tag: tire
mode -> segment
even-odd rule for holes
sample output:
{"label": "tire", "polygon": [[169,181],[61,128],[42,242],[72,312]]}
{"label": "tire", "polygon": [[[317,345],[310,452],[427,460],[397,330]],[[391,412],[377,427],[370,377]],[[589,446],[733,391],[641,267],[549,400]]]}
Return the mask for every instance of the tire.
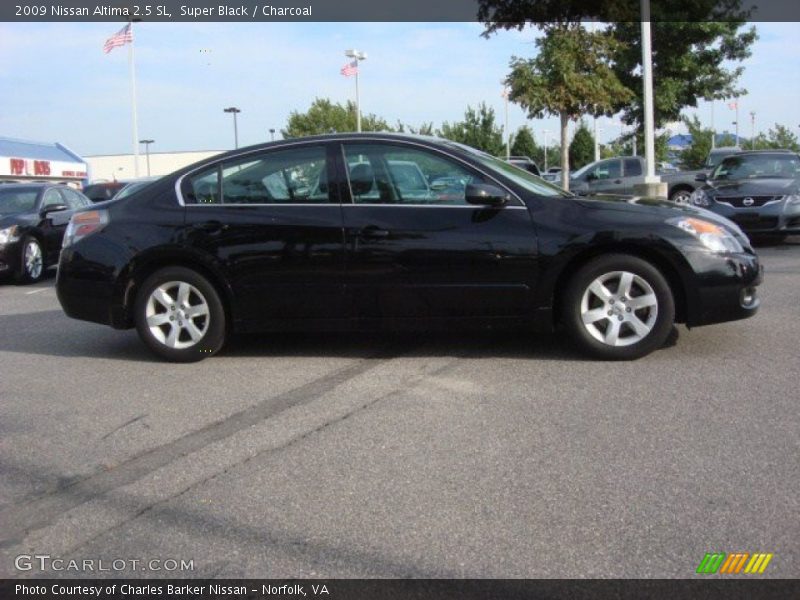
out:
{"label": "tire", "polygon": [[[593,259],[578,270],[569,282],[562,298],[561,312],[563,324],[579,349],[590,356],[605,360],[633,360],[644,356],[661,347],[669,335],[675,319],[674,297],[668,283],[660,271],[650,263],[637,257],[624,254],[610,254]],[[620,294],[620,286],[627,286],[628,294]]]}
{"label": "tire", "polygon": [[669,200],[675,203],[684,205],[688,204],[693,191],[685,188],[680,188],[673,191],[670,195]]}
{"label": "tire", "polygon": [[22,241],[19,263],[19,269],[16,275],[16,280],[22,284],[35,283],[43,278],[45,271],[45,267],[43,250],[38,239],[32,236],[25,236]]}
{"label": "tire", "polygon": [[195,362],[216,354],[224,344],[226,333],[226,319],[224,307],[214,286],[203,276],[191,269],[176,266],[161,269],[147,278],[138,291],[134,308],[136,329],[141,339],[153,352],[171,362]]}

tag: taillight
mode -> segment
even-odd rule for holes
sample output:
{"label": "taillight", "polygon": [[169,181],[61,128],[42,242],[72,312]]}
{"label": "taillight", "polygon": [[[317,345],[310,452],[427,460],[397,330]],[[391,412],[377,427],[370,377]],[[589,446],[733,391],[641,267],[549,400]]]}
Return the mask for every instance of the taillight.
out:
{"label": "taillight", "polygon": [[104,210],[92,210],[90,211],[75,213],[71,218],[67,227],[63,240],[62,247],[65,248],[75,243],[85,237],[102,229],[109,221],[108,211]]}

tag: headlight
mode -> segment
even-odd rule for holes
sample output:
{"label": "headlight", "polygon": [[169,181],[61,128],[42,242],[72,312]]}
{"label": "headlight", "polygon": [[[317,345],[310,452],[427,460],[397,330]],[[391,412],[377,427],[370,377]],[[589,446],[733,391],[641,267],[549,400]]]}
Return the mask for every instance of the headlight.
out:
{"label": "headlight", "polygon": [[788,195],[783,198],[787,201],[787,205],[795,205],[800,204],[800,194],[794,194],[792,195]]}
{"label": "headlight", "polygon": [[708,196],[705,191],[701,188],[696,188],[691,194],[689,202],[697,206],[705,207],[710,206],[710,200]]}
{"label": "headlight", "polygon": [[17,241],[19,238],[17,234],[18,232],[18,228],[16,225],[12,225],[12,226],[0,229],[0,247],[7,245],[8,243]]}
{"label": "headlight", "polygon": [[729,232],[724,228],[711,222],[696,218],[684,217],[680,217],[667,220],[670,225],[675,226],[692,235],[696,238],[709,250],[716,253],[737,252],[742,252],[743,248],[737,239]]}

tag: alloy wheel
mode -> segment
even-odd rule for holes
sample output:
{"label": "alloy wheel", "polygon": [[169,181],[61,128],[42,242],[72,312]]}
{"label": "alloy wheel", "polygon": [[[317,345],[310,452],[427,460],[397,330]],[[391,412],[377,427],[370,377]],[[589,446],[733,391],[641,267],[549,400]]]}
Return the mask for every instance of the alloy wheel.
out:
{"label": "alloy wheel", "polygon": [[658,318],[658,302],[656,294],[651,285],[639,275],[626,271],[614,271],[602,275],[593,280],[583,293],[581,300],[580,312],[583,325],[591,336],[604,344],[611,346],[628,346],[640,342],[650,334]]}
{"label": "alloy wheel", "polygon": [[210,322],[210,313],[208,303],[203,295],[195,286],[183,281],[170,281],[160,285],[151,292],[147,300],[145,311],[147,326],[153,338],[167,347],[175,349],[185,349],[193,346],[201,340],[208,330]]}
{"label": "alloy wheel", "polygon": [[31,280],[35,280],[39,278],[43,269],[43,258],[40,245],[35,240],[31,240],[25,245],[24,256],[24,266],[27,277]]}

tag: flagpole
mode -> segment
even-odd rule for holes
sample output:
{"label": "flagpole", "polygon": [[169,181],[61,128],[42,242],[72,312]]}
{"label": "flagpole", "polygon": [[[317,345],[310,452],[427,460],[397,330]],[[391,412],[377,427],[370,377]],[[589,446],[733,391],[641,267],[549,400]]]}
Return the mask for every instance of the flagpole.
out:
{"label": "flagpole", "polygon": [[134,39],[133,32],[133,21],[130,22],[131,42],[129,45],[128,55],[131,83],[132,128],[132,136],[134,163],[134,176],[139,178],[139,144],[137,108],[136,80],[135,73]]}

